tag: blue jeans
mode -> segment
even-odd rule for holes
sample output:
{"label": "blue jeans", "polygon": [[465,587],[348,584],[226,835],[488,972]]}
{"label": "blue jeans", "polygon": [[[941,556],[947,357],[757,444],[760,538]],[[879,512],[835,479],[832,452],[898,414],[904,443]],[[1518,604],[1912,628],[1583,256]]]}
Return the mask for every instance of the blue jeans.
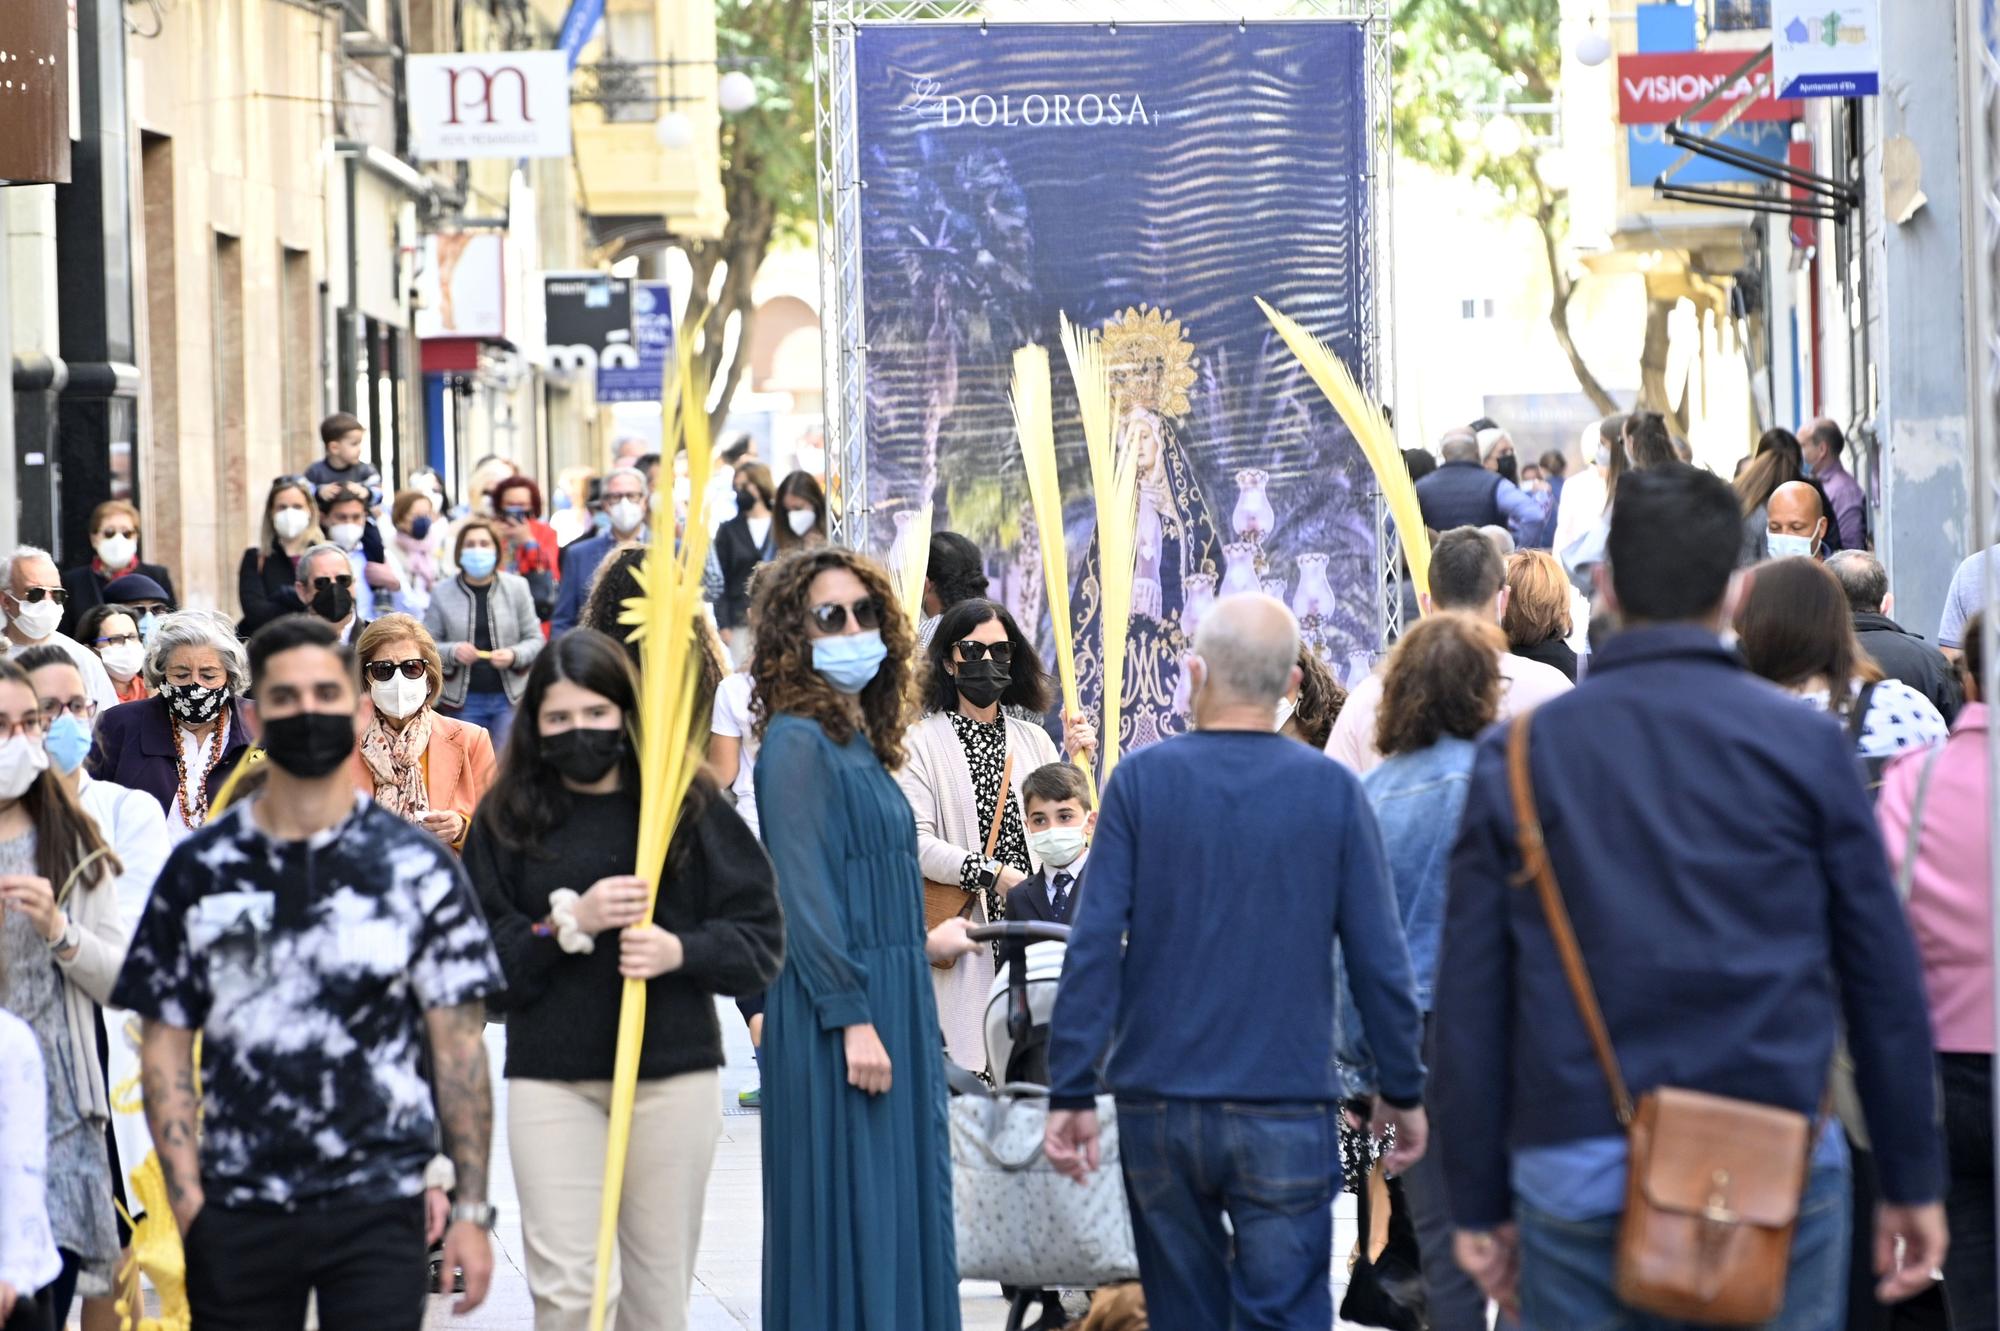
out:
{"label": "blue jeans", "polygon": [[468,691],[464,704],[458,708],[441,708],[445,715],[482,727],[488,731],[497,754],[504,749],[514,716],[514,709],[504,692],[488,692]]}
{"label": "blue jeans", "polygon": [[[1330,1327],[1333,1317],[1331,1293],[1332,1203],[1341,1176],[1335,1106],[1320,1102],[1266,1103],[1126,1099],[1118,1100],[1120,1149],[1148,1315],[1154,1331],[1207,1331]],[[1233,1229],[1233,1246],[1221,1223],[1226,1213]]]}
{"label": "blue jeans", "polygon": [[[1582,1221],[1563,1221],[1517,1201],[1521,1263],[1519,1287],[1522,1331],[1681,1331],[1685,1324],[1630,1311],[1613,1294],[1613,1271],[1618,1215]],[[1839,1331],[1845,1321],[1850,1196],[1846,1167],[1813,1169],[1802,1203],[1794,1239],[1782,1312],[1761,1331]]]}

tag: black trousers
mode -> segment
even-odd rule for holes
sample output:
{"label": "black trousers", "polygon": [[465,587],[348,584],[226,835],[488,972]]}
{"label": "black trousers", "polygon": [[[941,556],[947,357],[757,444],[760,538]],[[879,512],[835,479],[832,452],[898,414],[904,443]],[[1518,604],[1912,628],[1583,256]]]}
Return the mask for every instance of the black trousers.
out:
{"label": "black trousers", "polygon": [[1993,1331],[2000,1321],[1996,1314],[1996,1242],[1994,1154],[1992,1127],[1992,1056],[1945,1053],[1938,1056],[1943,1099],[1949,1173],[1947,1208],[1952,1243],[1943,1269],[1953,1331]]}
{"label": "black trousers", "polygon": [[204,1205],[186,1237],[187,1284],[194,1325],[204,1331],[287,1331],[304,1326],[309,1293],[317,1292],[319,1325],[322,1331],[421,1331],[428,1283],[422,1196],[384,1204],[291,1213]]}

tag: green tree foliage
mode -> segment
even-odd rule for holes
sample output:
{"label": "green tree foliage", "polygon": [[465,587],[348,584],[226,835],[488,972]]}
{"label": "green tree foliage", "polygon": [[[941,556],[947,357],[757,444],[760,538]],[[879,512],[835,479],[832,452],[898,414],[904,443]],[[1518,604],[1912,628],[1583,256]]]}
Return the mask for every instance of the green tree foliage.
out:
{"label": "green tree foliage", "polygon": [[1403,0],[1396,11],[1394,49],[1396,147],[1403,156],[1443,173],[1489,184],[1506,211],[1534,222],[1539,231],[1552,294],[1548,320],[1584,391],[1606,415],[1621,410],[1588,365],[1570,333],[1569,308],[1577,283],[1561,255],[1569,226],[1567,191],[1553,188],[1536,171],[1534,138],[1552,123],[1546,115],[1521,116],[1523,145],[1512,154],[1496,155],[1478,134],[1492,114],[1472,108],[1557,102],[1562,56],[1559,0]]}

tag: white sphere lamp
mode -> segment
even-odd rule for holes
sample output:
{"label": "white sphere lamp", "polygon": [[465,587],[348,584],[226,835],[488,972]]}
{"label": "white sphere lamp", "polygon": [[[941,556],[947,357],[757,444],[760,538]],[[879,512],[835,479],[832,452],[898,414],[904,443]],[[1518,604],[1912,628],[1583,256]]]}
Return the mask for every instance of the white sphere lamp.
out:
{"label": "white sphere lamp", "polygon": [[682,111],[670,110],[659,118],[654,127],[656,140],[660,147],[670,150],[684,150],[694,145],[694,129],[690,118]]}
{"label": "white sphere lamp", "polygon": [[717,100],[720,110],[728,114],[737,114],[751,109],[757,103],[757,92],[754,82],[749,75],[741,71],[731,71],[722,75],[717,84]]}
{"label": "white sphere lamp", "polygon": [[1484,127],[1481,134],[1482,145],[1491,156],[1502,159],[1514,156],[1525,147],[1525,134],[1519,121],[1510,115],[1503,114],[1493,117]]}
{"label": "white sphere lamp", "polygon": [[1594,68],[1602,65],[1611,58],[1613,51],[1611,41],[1597,29],[1593,23],[1589,31],[1577,41],[1573,53],[1580,64]]}

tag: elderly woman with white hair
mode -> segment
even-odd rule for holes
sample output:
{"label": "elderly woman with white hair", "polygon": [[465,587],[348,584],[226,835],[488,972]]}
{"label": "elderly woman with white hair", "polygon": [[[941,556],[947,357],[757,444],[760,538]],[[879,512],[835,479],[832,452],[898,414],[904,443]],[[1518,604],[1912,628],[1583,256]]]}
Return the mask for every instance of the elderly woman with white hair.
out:
{"label": "elderly woman with white hair", "polygon": [[148,649],[143,675],[157,696],[111,708],[98,719],[98,751],[91,770],[93,777],[147,792],[160,802],[166,814],[169,835],[176,843],[205,823],[213,800],[251,743],[239,700],[248,689],[248,660],[228,618],[213,611],[187,610],[161,618]]}

